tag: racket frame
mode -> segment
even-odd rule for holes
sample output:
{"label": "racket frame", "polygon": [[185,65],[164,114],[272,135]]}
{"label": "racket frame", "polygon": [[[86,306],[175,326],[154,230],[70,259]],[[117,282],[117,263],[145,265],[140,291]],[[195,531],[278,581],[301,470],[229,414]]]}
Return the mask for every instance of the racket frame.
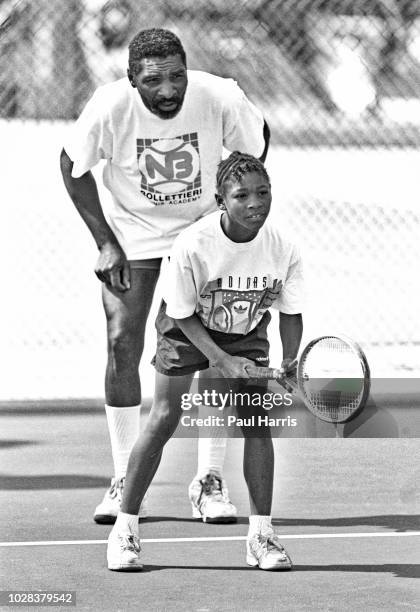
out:
{"label": "racket frame", "polygon": [[[363,409],[369,397],[370,391],[370,368],[365,353],[359,344],[348,336],[340,334],[341,335],[328,335],[320,336],[310,341],[303,350],[299,359],[297,369],[297,385],[286,377],[286,381],[290,386],[298,391],[302,400],[311,413],[321,420],[332,423],[345,423],[355,418]],[[322,415],[312,408],[311,403],[306,394],[304,383],[308,378],[304,371],[306,358],[316,344],[323,340],[335,339],[343,342],[348,345],[359,359],[363,375],[363,392],[358,407],[345,418],[335,419]],[[280,380],[276,380],[281,384]]]}
{"label": "racket frame", "polygon": [[[370,393],[370,368],[365,353],[359,344],[355,341],[347,336],[341,334],[339,335],[328,335],[320,336],[310,341],[303,350],[297,364],[297,378],[296,382],[290,378],[286,377],[282,378],[280,369],[259,367],[249,368],[250,376],[256,378],[263,378],[275,380],[288,391],[292,389],[294,393],[298,394],[309,411],[321,420],[335,424],[347,422],[355,418],[362,410],[366,404]],[[307,356],[315,345],[321,341],[326,339],[338,340],[345,343],[355,354],[359,359],[363,375],[363,392],[357,408],[344,418],[337,419],[329,418],[313,409],[310,399],[307,397],[304,384],[309,378],[304,371]]]}

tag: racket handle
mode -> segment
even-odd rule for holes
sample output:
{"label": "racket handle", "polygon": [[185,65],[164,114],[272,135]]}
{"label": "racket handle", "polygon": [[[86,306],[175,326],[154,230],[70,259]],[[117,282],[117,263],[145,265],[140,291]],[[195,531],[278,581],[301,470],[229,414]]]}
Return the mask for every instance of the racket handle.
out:
{"label": "racket handle", "polygon": [[265,367],[251,366],[247,366],[246,370],[252,378],[267,379],[275,379],[283,377],[283,371],[277,368]]}

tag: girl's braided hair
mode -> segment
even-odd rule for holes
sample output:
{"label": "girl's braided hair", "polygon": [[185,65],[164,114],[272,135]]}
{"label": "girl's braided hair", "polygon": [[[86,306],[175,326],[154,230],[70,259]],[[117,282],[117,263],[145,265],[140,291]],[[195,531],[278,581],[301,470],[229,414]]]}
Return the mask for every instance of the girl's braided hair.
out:
{"label": "girl's braided hair", "polygon": [[263,175],[269,184],[270,180],[264,164],[258,159],[251,155],[237,151],[234,151],[227,159],[223,160],[219,163],[216,178],[216,185],[217,193],[221,195],[223,194],[223,186],[225,182],[231,178],[232,178],[239,182],[244,175],[250,172],[257,172]]}

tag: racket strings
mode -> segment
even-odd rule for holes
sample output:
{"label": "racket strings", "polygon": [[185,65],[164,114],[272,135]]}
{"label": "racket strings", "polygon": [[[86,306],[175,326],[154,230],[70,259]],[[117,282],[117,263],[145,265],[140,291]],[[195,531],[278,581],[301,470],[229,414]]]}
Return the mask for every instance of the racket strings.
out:
{"label": "racket strings", "polygon": [[321,340],[314,345],[304,358],[304,367],[306,375],[311,378],[321,378],[325,375],[350,378],[364,377],[360,359],[351,347],[338,338],[329,338]]}
{"label": "racket strings", "polygon": [[359,405],[362,393],[346,393],[324,390],[318,392],[314,391],[308,391],[307,396],[314,408],[319,412],[328,415],[351,414]]}
{"label": "racket strings", "polygon": [[325,420],[338,422],[344,420],[358,409],[364,393],[364,374],[363,364],[359,356],[352,347],[339,338],[330,338],[326,337],[315,343],[301,360],[299,370],[299,378],[305,397],[313,412]]}

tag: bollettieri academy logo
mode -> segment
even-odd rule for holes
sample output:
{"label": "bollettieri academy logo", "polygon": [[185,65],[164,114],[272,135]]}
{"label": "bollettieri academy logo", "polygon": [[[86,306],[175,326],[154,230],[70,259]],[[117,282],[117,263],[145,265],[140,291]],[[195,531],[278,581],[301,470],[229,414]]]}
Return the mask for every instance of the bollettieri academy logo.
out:
{"label": "bollettieri academy logo", "polygon": [[198,140],[198,136],[196,132],[174,138],[156,139],[137,139],[137,153],[138,165],[141,176],[141,192],[153,205],[176,204],[184,204],[193,202],[200,198],[202,190],[200,159]]}

